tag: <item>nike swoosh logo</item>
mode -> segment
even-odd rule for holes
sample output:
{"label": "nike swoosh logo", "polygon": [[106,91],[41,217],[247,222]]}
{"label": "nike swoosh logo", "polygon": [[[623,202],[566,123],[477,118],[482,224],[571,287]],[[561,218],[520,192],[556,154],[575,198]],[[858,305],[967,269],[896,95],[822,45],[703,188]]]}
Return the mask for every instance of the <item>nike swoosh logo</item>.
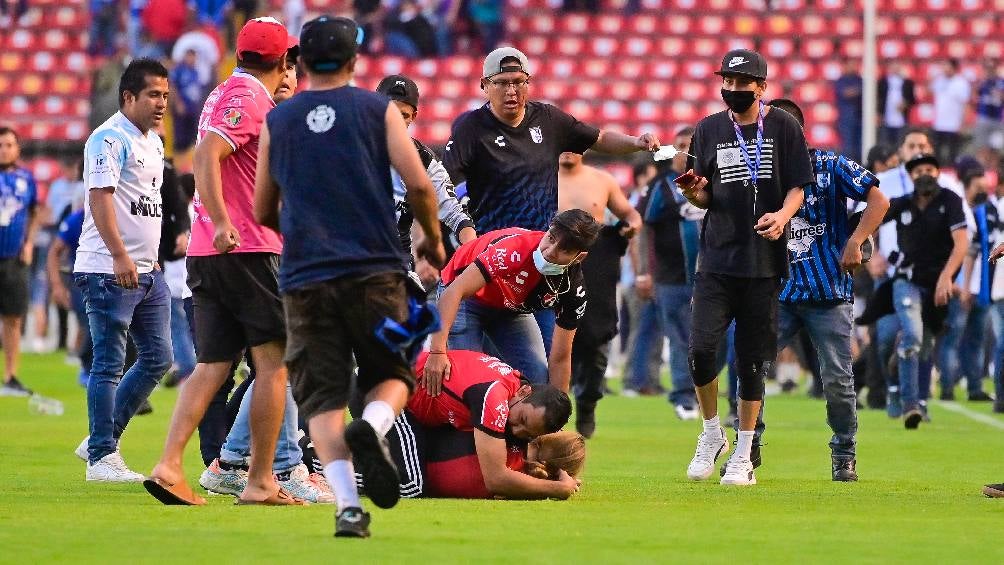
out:
{"label": "nike swoosh logo", "polygon": [[739,65],[746,63],[745,59],[734,59],[729,62],[729,68],[732,68]]}

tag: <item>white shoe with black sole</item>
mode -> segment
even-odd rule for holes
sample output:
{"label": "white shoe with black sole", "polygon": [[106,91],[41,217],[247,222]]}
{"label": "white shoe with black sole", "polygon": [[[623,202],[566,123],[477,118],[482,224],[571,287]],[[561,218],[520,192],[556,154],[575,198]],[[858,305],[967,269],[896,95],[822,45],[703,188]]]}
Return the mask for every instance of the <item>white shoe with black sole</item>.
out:
{"label": "white shoe with black sole", "polygon": [[751,486],[757,484],[754,472],[754,468],[750,459],[745,456],[738,456],[734,454],[726,464],[726,471],[724,475],[720,480],[720,484],[725,485]]}
{"label": "white shoe with black sole", "polygon": [[700,434],[694,456],[687,469],[687,476],[692,480],[704,480],[710,477],[714,471],[717,459],[729,450],[730,445],[723,430],[719,428],[717,434],[706,432]]}

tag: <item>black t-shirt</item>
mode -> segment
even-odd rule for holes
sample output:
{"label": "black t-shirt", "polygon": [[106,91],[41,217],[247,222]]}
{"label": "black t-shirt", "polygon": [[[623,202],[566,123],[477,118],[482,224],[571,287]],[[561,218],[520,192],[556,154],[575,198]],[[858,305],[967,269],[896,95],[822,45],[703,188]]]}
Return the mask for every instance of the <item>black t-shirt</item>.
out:
{"label": "black t-shirt", "polygon": [[524,119],[518,127],[511,127],[499,121],[492,113],[488,104],[458,118],[444,153],[444,164],[455,184],[466,179],[470,211],[478,233],[518,226],[529,230],[546,231],[552,218],[557,212],[558,184],[558,156],[565,151],[582,153],[597,142],[599,130],[578,120],[552,105],[532,101],[527,103]]}
{"label": "black t-shirt", "polygon": [[665,167],[652,179],[647,190],[638,202],[638,210],[645,222],[646,228],[642,235],[649,238],[650,262],[653,279],[656,283],[678,285],[687,283],[687,266],[681,226],[680,205],[676,197],[677,188],[673,180],[680,174]]}
{"label": "black t-shirt", "polygon": [[936,287],[938,278],[949,258],[954,246],[952,232],[957,229],[966,229],[967,224],[960,197],[950,190],[942,188],[923,211],[918,208],[911,193],[892,199],[884,221],[896,221],[898,248],[890,257],[890,261],[916,285],[932,290]]}
{"label": "black t-shirt", "polygon": [[[753,227],[762,214],[779,211],[787,193],[792,188],[806,186],[815,180],[803,131],[798,123],[790,114],[775,109],[768,112],[764,119],[763,143],[756,192],[751,185],[749,169],[745,160],[729,113],[725,111],[704,118],[697,126],[691,145],[693,154],[690,165],[696,174],[710,179],[706,189],[712,198],[701,232],[701,244],[697,272],[722,274],[739,277],[783,277],[789,273],[785,234],[775,242],[757,235]],[[740,127],[747,145],[750,164],[755,162],[757,135],[757,123]]]}

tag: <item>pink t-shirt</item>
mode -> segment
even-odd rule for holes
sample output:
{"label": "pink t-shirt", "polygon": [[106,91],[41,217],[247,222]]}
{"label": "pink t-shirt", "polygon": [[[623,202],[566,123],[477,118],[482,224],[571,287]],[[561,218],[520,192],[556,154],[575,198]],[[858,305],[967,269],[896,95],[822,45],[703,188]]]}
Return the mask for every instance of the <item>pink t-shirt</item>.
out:
{"label": "pink t-shirt", "polygon": [[[230,144],[234,152],[221,162],[223,198],[231,221],[239,233],[241,244],[232,253],[266,252],[280,254],[282,249],[282,238],[275,232],[255,222],[252,211],[259,136],[266,115],[275,105],[271,95],[256,77],[236,70],[233,75],[216,87],[206,100],[199,122],[199,140],[211,132],[220,136]],[[188,256],[207,256],[220,254],[213,246],[215,227],[197,192],[194,201],[195,214],[188,252]]]}

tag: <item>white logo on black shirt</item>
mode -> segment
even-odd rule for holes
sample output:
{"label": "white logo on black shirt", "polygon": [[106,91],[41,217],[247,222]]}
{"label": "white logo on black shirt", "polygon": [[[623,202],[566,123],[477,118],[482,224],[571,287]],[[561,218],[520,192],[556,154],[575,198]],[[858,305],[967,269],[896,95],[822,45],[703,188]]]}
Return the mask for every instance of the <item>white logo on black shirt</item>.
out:
{"label": "white logo on black shirt", "polygon": [[504,137],[500,135],[500,136],[496,137],[495,142],[499,147],[505,147],[506,143]]}
{"label": "white logo on black shirt", "polygon": [[319,105],[309,112],[306,118],[306,122],[310,130],[315,133],[323,133],[331,129],[336,118],[336,114],[334,109],[327,105]]}
{"label": "white logo on black shirt", "polygon": [[538,144],[542,143],[543,139],[542,131],[539,126],[534,126],[529,129],[530,134],[532,139],[534,143]]}
{"label": "white logo on black shirt", "polygon": [[[717,150],[717,163],[722,184],[737,181],[751,181],[748,165],[737,140],[726,144],[720,144]],[[762,145],[760,167],[758,173],[758,181],[772,178],[773,168],[773,156],[774,140],[770,138],[765,138]],[[756,144],[755,140],[747,140],[748,155],[751,166],[755,161]]]}
{"label": "white logo on black shirt", "polygon": [[811,225],[803,218],[796,216],[790,220],[789,234],[787,246],[790,251],[797,255],[800,255],[808,253],[815,238],[823,236],[826,228],[826,224]]}

